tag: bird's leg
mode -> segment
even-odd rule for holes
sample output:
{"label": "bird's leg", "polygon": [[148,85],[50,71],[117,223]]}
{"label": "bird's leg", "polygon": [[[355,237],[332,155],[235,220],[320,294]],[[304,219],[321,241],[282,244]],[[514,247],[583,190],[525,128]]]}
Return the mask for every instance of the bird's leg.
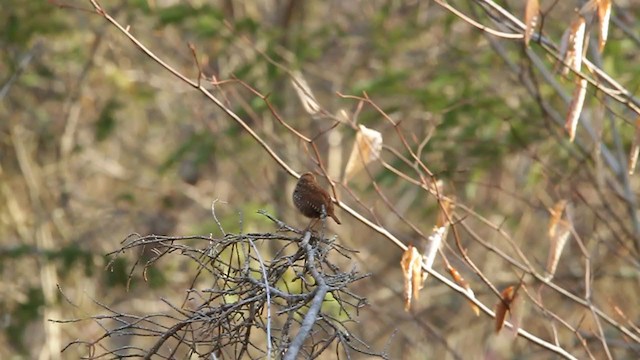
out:
{"label": "bird's leg", "polygon": [[328,217],[327,214],[326,208],[324,204],[322,204],[321,207],[321,215],[319,220],[322,221],[321,234],[324,234],[324,230],[325,230]]}
{"label": "bird's leg", "polygon": [[313,228],[316,224],[318,220],[319,219],[313,218],[312,218],[308,225],[305,229],[305,231],[312,230]]}
{"label": "bird's leg", "polygon": [[324,204],[322,204],[321,207],[321,216],[320,218],[323,222],[323,224],[326,224],[327,215],[326,208]]}

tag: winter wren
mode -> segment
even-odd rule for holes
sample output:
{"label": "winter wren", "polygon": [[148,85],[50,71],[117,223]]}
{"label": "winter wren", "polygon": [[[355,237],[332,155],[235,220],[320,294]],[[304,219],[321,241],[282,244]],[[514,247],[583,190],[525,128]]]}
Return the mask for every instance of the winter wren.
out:
{"label": "winter wren", "polygon": [[306,217],[316,219],[321,218],[323,212],[322,208],[323,206],[327,216],[333,218],[337,224],[342,224],[334,213],[334,207],[329,194],[318,184],[315,177],[312,173],[308,172],[303,174],[298,181],[292,196],[294,204],[301,213]]}

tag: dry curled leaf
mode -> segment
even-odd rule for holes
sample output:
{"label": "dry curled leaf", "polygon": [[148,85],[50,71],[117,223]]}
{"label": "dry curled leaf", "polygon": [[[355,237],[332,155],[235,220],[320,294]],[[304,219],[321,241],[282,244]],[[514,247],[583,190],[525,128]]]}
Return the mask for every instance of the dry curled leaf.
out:
{"label": "dry curled leaf", "polygon": [[[441,245],[444,233],[446,232],[447,226],[442,226],[440,227],[435,227],[431,235],[428,237],[424,255],[424,261],[426,269],[431,269],[433,264],[435,260],[436,255]],[[426,279],[429,273],[425,273],[424,278]]]}
{"label": "dry curled leaf", "polygon": [[295,71],[291,73],[291,82],[305,110],[308,113],[312,115],[319,113],[321,110],[320,106],[312,92],[311,89],[300,71]]}
{"label": "dry curled leaf", "polygon": [[[448,266],[447,269],[450,274],[456,283],[465,289],[467,293],[470,297],[475,299],[475,294],[466,281],[460,274],[456,269],[451,266]],[[473,302],[469,300],[469,303],[476,316],[480,316],[480,310],[478,306]]]}
{"label": "dry curled leaf", "polygon": [[518,287],[510,286],[505,289],[501,292],[501,299],[496,306],[495,319],[495,329],[496,333],[500,332],[504,324],[507,312],[511,313],[511,308],[514,301],[517,295],[517,292],[520,286],[520,284]]}
{"label": "dry curled leaf", "polygon": [[525,44],[527,47],[534,32],[539,20],[539,0],[528,0],[526,5],[525,12],[525,20],[526,28],[524,36]]}
{"label": "dry curled leaf", "polygon": [[364,166],[377,159],[380,157],[383,142],[381,133],[375,130],[367,128],[363,125],[359,125],[359,129],[356,135],[355,141],[348,161],[345,170],[344,181],[346,182],[350,179],[357,173],[362,170]]}
{"label": "dry curled leaf", "polygon": [[554,275],[561,255],[571,232],[571,221],[569,214],[568,202],[565,200],[559,200],[550,211],[551,215],[548,228],[548,233],[550,241],[550,245],[546,267],[547,275],[547,279],[550,280]]}
{"label": "dry curled leaf", "polygon": [[561,56],[562,54],[564,64],[562,73],[565,75],[568,74],[570,68],[576,72],[580,72],[582,63],[583,53],[583,49],[585,34],[586,22],[584,17],[578,16],[577,20],[574,20],[571,26],[563,37],[561,44]]}
{"label": "dry curled leaf", "polygon": [[637,117],[635,124],[635,135],[632,142],[628,165],[628,172],[631,176],[635,171],[636,166],[640,149],[640,117]]}
{"label": "dry curled leaf", "polygon": [[582,111],[586,94],[587,84],[587,80],[580,78],[576,78],[576,87],[574,90],[568,113],[566,120],[565,127],[569,135],[570,141],[573,142],[575,138],[575,134],[579,118]]}
{"label": "dry curled leaf", "polygon": [[599,28],[599,51],[602,52],[606,43],[608,35],[609,23],[611,12],[611,0],[598,0],[597,3],[598,10]]}
{"label": "dry curled leaf", "polygon": [[421,255],[416,248],[410,245],[403,255],[401,261],[401,267],[403,271],[404,285],[404,289],[405,311],[409,311],[411,307],[411,303],[412,299],[419,299],[419,291],[423,286],[423,273],[421,265],[422,256]]}
{"label": "dry curled leaf", "polygon": [[551,216],[548,229],[549,237],[553,237],[556,232],[558,223],[559,223],[567,205],[567,200],[560,200],[555,204],[553,208],[549,210]]}

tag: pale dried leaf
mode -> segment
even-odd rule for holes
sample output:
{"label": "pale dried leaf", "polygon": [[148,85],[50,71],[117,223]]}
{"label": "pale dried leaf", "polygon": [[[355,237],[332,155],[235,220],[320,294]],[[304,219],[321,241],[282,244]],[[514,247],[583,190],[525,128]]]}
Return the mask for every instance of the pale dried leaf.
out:
{"label": "pale dried leaf", "polygon": [[320,106],[312,92],[311,89],[300,71],[295,71],[291,73],[291,82],[306,112],[312,115],[319,113],[321,110]]}
{"label": "pale dried leaf", "polygon": [[640,117],[638,117],[635,124],[635,134],[634,138],[632,142],[628,165],[628,172],[631,176],[635,171],[636,166],[640,149]]}
{"label": "pale dried leaf", "polygon": [[583,108],[585,97],[586,95],[587,83],[586,79],[578,78],[576,82],[577,82],[576,87],[574,90],[572,100],[570,104],[569,110],[565,124],[565,128],[569,135],[570,141],[573,142],[574,140],[578,121]]}
{"label": "pale dried leaf", "polygon": [[571,229],[572,225],[566,200],[560,200],[555,204],[554,208],[550,210],[551,216],[549,223],[548,234],[549,234],[550,244],[546,268],[548,281],[552,279],[556,271],[559,260],[564,248],[571,233]]}
{"label": "pale dried leaf", "polygon": [[[447,269],[452,277],[456,283],[465,289],[467,293],[471,298],[475,299],[475,294],[466,281],[460,274],[456,269],[451,266],[448,266]],[[480,316],[480,308],[473,302],[469,300],[469,303],[476,316]]]}
{"label": "pale dried leaf", "polygon": [[[563,62],[564,64],[562,72],[565,76],[569,71],[568,67],[577,72],[580,72],[582,63],[585,32],[586,25],[585,18],[579,15],[578,18],[573,21],[571,26],[566,34],[566,37],[564,35],[561,43],[561,54],[563,54]],[[564,45],[565,39],[566,39],[566,45]],[[567,50],[562,51],[564,47]]]}
{"label": "pale dried leaf", "polygon": [[410,310],[411,305],[411,301],[413,297],[413,286],[411,266],[411,256],[412,258],[414,248],[410,245],[408,249],[403,253],[401,260],[401,265],[404,283],[404,290],[403,295],[405,303],[404,309],[406,311]]}
{"label": "pale dried leaf", "polygon": [[377,159],[380,157],[383,142],[381,133],[375,130],[367,128],[363,125],[359,125],[359,130],[356,135],[355,141],[348,161],[345,170],[344,181],[346,182],[365,167],[364,166]]}
{"label": "pale dried leaf", "polygon": [[602,52],[606,43],[608,35],[609,23],[611,12],[611,0],[598,0],[598,6],[599,30],[599,51]]}
{"label": "pale dried leaf", "polygon": [[414,255],[411,262],[412,276],[413,286],[412,284],[413,292],[413,296],[415,300],[419,299],[420,290],[424,287],[424,281],[426,278],[425,273],[422,268],[422,257],[417,250],[416,251],[414,247]]}
{"label": "pale dried leaf", "polygon": [[570,229],[566,227],[562,227],[562,230],[558,231],[556,235],[551,239],[551,245],[548,256],[546,271],[547,271],[547,275],[546,279],[551,280],[555,273],[560,257],[570,235]]}
{"label": "pale dried leaf", "polygon": [[525,12],[525,20],[526,28],[524,38],[526,47],[528,46],[531,38],[538,24],[539,18],[539,0],[528,0],[526,5]]}
{"label": "pale dried leaf", "polygon": [[585,33],[586,23],[584,17],[578,17],[572,25],[571,30],[569,41],[569,53],[571,53],[571,59],[569,59],[569,62],[574,71],[580,72],[582,63],[583,52],[583,48]]}
{"label": "pale dried leaf", "polygon": [[553,237],[556,232],[557,226],[560,221],[565,210],[568,201],[563,199],[557,202],[552,209],[549,209],[550,215],[551,215],[548,228],[548,233],[550,237]]}
{"label": "pale dried leaf", "polygon": [[422,257],[416,248],[410,245],[406,251],[403,254],[401,261],[401,267],[403,272],[404,288],[405,311],[409,311],[411,307],[411,302],[414,298],[417,300],[419,296],[419,291],[422,287],[423,281],[423,273],[421,267],[421,261]]}
{"label": "pale dried leaf", "polygon": [[[424,262],[426,269],[431,269],[433,264],[435,260],[436,255],[440,247],[442,242],[443,236],[448,226],[435,227],[432,233],[428,238],[424,254]],[[428,273],[425,273],[424,278],[428,277]]]}

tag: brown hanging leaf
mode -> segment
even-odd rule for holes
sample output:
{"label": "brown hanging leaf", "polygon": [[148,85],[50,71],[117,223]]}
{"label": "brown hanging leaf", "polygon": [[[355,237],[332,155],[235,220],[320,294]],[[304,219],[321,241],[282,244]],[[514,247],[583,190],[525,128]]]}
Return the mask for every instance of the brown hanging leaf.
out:
{"label": "brown hanging leaf", "polygon": [[382,148],[383,141],[381,133],[375,130],[367,128],[363,125],[359,125],[359,129],[348,161],[345,170],[344,181],[346,182],[350,179],[357,173],[363,169],[365,165],[379,158]]}
{"label": "brown hanging leaf", "polygon": [[501,299],[496,306],[495,319],[495,329],[496,333],[500,332],[504,324],[507,312],[511,313],[511,306],[517,295],[517,292],[520,286],[519,284],[518,287],[510,286],[503,290],[501,294]]}
{"label": "brown hanging leaf", "polygon": [[528,47],[531,38],[538,24],[539,18],[539,0],[528,0],[526,5],[525,12],[525,20],[526,28],[524,36],[525,44]]}
{"label": "brown hanging leaf", "polygon": [[600,27],[599,30],[599,51],[602,52],[606,43],[608,35],[609,23],[611,12],[611,0],[597,0],[598,11],[598,15]]}
{"label": "brown hanging leaf", "polygon": [[554,276],[560,257],[571,232],[571,221],[569,215],[569,209],[566,200],[559,200],[551,210],[550,208],[551,217],[549,222],[548,233],[550,241],[550,245],[546,267],[547,275],[547,279],[550,280]]}
{"label": "brown hanging leaf", "polygon": [[[475,294],[466,281],[459,273],[456,269],[451,266],[447,266],[448,271],[456,283],[465,289],[469,295],[471,297],[475,299]],[[469,300],[469,303],[476,316],[480,316],[480,310],[478,306],[473,302]]]}
{"label": "brown hanging leaf", "polygon": [[640,116],[636,119],[635,128],[635,135],[632,142],[628,165],[628,172],[631,176],[635,171],[636,166],[640,149]]}
{"label": "brown hanging leaf", "polygon": [[297,71],[291,72],[291,82],[305,110],[308,113],[312,115],[319,113],[321,110],[321,108],[304,77],[301,72]]}
{"label": "brown hanging leaf", "polygon": [[[570,68],[577,72],[580,72],[582,63],[586,22],[584,17],[579,16],[573,22],[567,33],[563,37],[561,44],[561,55],[563,55],[563,62],[564,64],[562,72],[564,75],[568,74]],[[562,52],[563,48],[567,50],[563,51]],[[565,39],[566,41],[566,47],[565,44]]]}
{"label": "brown hanging leaf", "polygon": [[551,246],[549,250],[546,270],[547,272],[547,280],[551,280],[553,277],[557,268],[558,263],[563,250],[569,238],[570,234],[570,230],[563,227],[563,230],[557,233],[551,240]]}
{"label": "brown hanging leaf", "polygon": [[[443,226],[439,227],[434,227],[432,234],[428,238],[423,259],[426,269],[431,269],[433,264],[435,260],[436,255],[441,245],[444,233],[446,232],[447,226]],[[429,274],[425,272],[424,276],[425,280],[428,275]]]}
{"label": "brown hanging leaf", "polygon": [[561,200],[556,203],[552,209],[549,209],[551,216],[548,229],[548,233],[551,238],[556,232],[557,226],[560,221],[565,209],[567,204],[567,200]]}
{"label": "brown hanging leaf", "polygon": [[582,61],[584,40],[586,24],[584,17],[578,17],[578,19],[572,24],[569,42],[570,49],[572,54],[572,58],[570,62],[573,68],[576,72],[580,72],[581,68]]}
{"label": "brown hanging leaf", "polygon": [[582,111],[586,94],[587,84],[587,80],[580,78],[576,78],[576,88],[574,89],[573,96],[570,106],[565,125],[565,129],[567,130],[571,142],[574,141],[577,125],[580,115]]}
{"label": "brown hanging leaf", "polygon": [[401,267],[403,271],[404,285],[404,289],[405,311],[410,311],[412,298],[418,300],[419,296],[419,291],[423,286],[423,273],[421,265],[422,257],[416,248],[410,245],[403,255],[401,261]]}
{"label": "brown hanging leaf", "polygon": [[417,250],[416,251],[414,247],[415,256],[412,260],[412,276],[413,286],[412,286],[414,290],[413,295],[415,300],[419,300],[419,291],[423,288],[426,277],[424,275],[427,273],[422,270],[422,264],[421,262],[422,258]]}

